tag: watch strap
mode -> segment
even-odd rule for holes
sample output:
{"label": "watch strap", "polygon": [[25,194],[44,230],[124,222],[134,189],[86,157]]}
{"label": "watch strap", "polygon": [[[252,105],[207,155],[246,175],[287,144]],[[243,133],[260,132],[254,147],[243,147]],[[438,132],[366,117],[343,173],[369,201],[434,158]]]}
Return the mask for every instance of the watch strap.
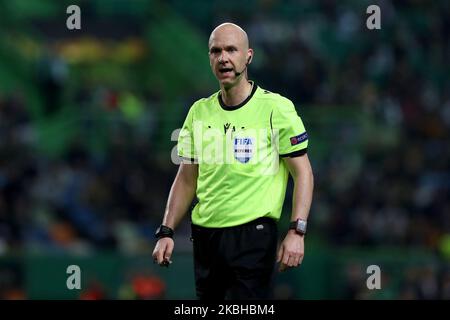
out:
{"label": "watch strap", "polygon": [[289,225],[289,229],[291,229],[295,230],[297,234],[304,235],[306,234],[306,228],[307,224],[306,220],[298,219],[295,221],[291,221]]}

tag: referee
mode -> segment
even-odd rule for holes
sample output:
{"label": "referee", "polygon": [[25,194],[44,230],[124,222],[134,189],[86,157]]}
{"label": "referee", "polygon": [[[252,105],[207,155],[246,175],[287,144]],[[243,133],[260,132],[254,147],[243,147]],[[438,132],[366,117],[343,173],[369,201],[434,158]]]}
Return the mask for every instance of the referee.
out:
{"label": "referee", "polygon": [[[209,57],[211,68],[220,85],[220,91],[195,102],[190,109],[181,130],[178,143],[178,155],[183,159],[170,191],[163,220],[155,235],[158,240],[153,252],[153,258],[160,265],[168,265],[174,248],[173,234],[176,227],[189,210],[191,204],[195,197],[199,200],[192,211],[192,236],[194,252],[195,283],[197,297],[202,300],[247,299],[272,299],[272,289],[277,261],[279,271],[299,266],[304,257],[304,240],[313,191],[313,174],[307,154],[308,138],[304,125],[293,104],[289,99],[261,88],[247,78],[247,69],[253,59],[253,51],[249,46],[247,34],[243,29],[233,23],[224,23],[215,28],[209,38]],[[281,214],[289,172],[294,180],[293,208],[290,225],[286,227],[287,232],[277,251],[277,223]]]}

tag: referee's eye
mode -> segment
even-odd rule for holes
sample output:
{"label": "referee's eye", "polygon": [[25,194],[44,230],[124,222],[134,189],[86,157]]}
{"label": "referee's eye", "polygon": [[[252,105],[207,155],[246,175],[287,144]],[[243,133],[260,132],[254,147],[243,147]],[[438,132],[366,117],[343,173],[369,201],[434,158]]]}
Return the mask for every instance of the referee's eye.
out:
{"label": "referee's eye", "polygon": [[216,47],[214,47],[210,49],[210,54],[219,54],[221,51],[221,49]]}
{"label": "referee's eye", "polygon": [[226,49],[227,52],[232,52],[230,53],[238,51],[236,47],[234,46],[228,46]]}

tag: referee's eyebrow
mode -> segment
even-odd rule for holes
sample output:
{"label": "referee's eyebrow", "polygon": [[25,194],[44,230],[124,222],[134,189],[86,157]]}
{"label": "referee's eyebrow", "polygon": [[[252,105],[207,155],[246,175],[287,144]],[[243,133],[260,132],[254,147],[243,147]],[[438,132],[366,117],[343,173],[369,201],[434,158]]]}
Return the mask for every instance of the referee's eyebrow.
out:
{"label": "referee's eyebrow", "polygon": [[[238,49],[237,47],[233,45],[228,45],[230,46],[226,46],[224,49],[229,52],[230,51],[237,51]],[[214,46],[212,48],[211,46],[210,53],[218,53],[222,51],[222,49],[218,47]]]}
{"label": "referee's eyebrow", "polygon": [[218,47],[214,46],[210,48],[209,52],[212,53],[219,53],[222,49]]}

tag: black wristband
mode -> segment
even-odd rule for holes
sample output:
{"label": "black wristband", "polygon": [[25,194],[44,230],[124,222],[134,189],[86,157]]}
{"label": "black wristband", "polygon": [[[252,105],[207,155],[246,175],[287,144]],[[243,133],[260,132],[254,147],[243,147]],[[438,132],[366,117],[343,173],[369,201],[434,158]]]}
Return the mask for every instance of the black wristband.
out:
{"label": "black wristband", "polygon": [[167,237],[173,238],[174,232],[172,228],[162,225],[160,225],[156,231],[155,234],[155,238],[158,240],[162,238]]}

